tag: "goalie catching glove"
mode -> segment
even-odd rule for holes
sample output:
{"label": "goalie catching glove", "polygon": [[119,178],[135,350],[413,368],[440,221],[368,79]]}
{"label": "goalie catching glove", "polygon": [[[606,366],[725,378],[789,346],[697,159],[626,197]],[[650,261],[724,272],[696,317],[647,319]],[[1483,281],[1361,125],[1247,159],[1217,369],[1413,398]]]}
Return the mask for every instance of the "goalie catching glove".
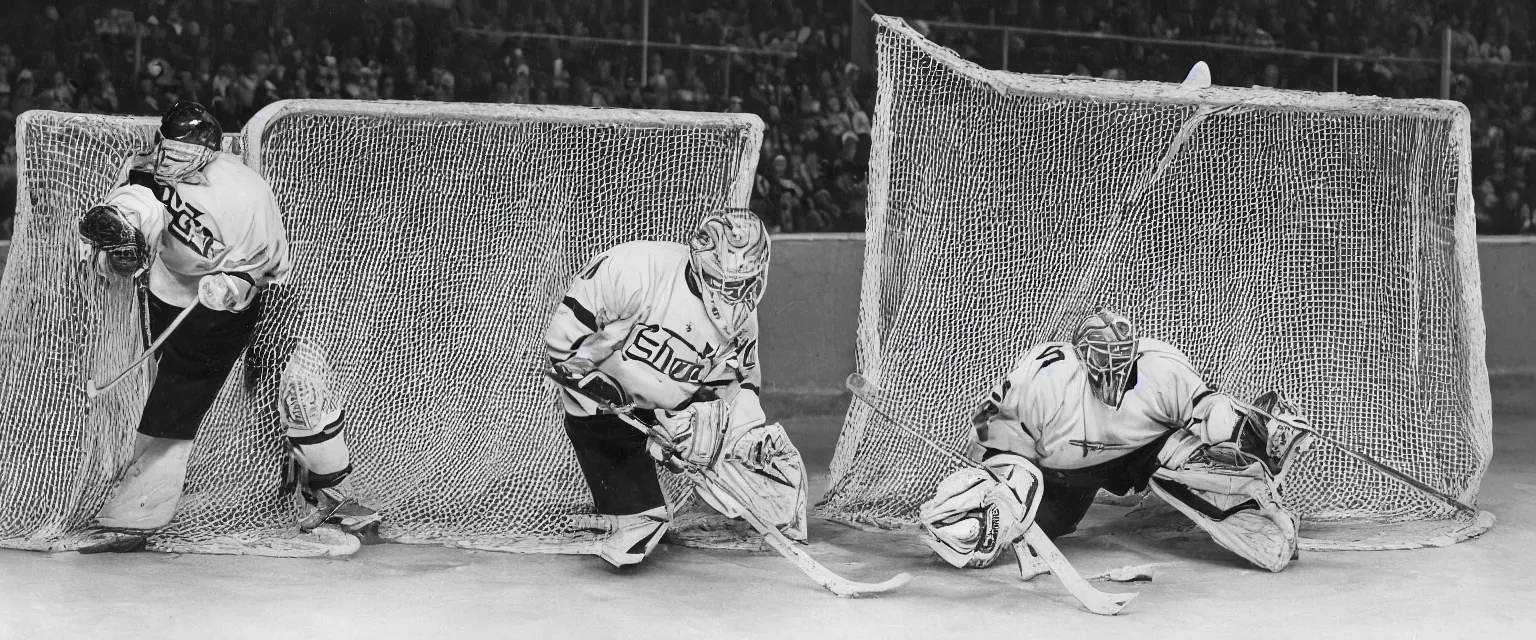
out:
{"label": "goalie catching glove", "polygon": [[1279,483],[1299,455],[1311,448],[1314,439],[1309,432],[1310,424],[1292,405],[1281,398],[1278,393],[1271,391],[1257,398],[1253,403],[1255,407],[1274,416],[1273,420],[1255,411],[1247,412],[1239,422],[1233,438],[1236,450],[1241,454],[1233,463],[1263,462],[1270,475]]}
{"label": "goalie catching glove", "polygon": [[[920,518],[923,528],[920,538],[944,560],[957,568],[988,568],[1003,552],[1024,536],[1033,522],[1042,498],[1043,480],[1041,472],[1031,461],[1014,454],[999,454],[983,462],[992,472],[974,467],[958,470],[940,482],[933,498],[921,505]],[[1000,483],[992,474],[1003,479]]]}
{"label": "goalie catching glove", "polygon": [[148,265],[150,254],[146,238],[119,210],[109,205],[99,205],[88,210],[78,221],[78,232],[88,245],[82,248],[88,252],[89,258],[96,268],[104,272],[126,277],[134,277]]}
{"label": "goalie catching glove", "polygon": [[807,476],[801,456],[779,423],[767,424],[754,391],[742,390],[729,401],[697,402],[680,412],[657,412],[658,424],[654,431],[671,445],[665,446],[653,441],[646,447],[651,456],[676,473],[689,466],[711,469],[719,481],[745,505],[718,488],[703,484],[698,485],[698,495],[721,514],[731,518],[740,518],[748,508],[764,521],[776,527],[789,539],[802,542],[807,539]]}

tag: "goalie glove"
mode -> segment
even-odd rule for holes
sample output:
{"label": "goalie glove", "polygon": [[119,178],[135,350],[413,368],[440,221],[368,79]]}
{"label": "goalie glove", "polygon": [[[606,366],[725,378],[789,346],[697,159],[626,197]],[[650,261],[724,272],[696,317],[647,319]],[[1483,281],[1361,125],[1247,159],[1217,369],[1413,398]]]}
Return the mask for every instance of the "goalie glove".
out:
{"label": "goalie glove", "polygon": [[147,242],[142,232],[131,224],[125,216],[112,205],[98,205],[85,212],[77,223],[79,233],[88,245],[91,259],[96,268],[124,277],[134,277],[146,267],[150,258]]}
{"label": "goalie glove", "polygon": [[1240,467],[1255,461],[1263,462],[1267,472],[1278,481],[1283,477],[1297,457],[1312,446],[1311,424],[1276,392],[1271,391],[1262,395],[1251,404],[1274,417],[1269,419],[1258,412],[1248,412],[1238,422],[1231,447],[1215,446],[1207,453],[1213,457],[1222,458],[1227,464]]}
{"label": "goalie glove", "polygon": [[[958,470],[940,482],[932,499],[922,505],[919,515],[923,529],[919,538],[948,563],[958,568],[984,568],[989,566],[1028,531],[1034,520],[1043,493],[1043,475],[1033,462],[1014,454],[999,454],[982,463],[993,471],[970,468]],[[993,473],[1002,478],[1003,483],[994,478]]]}
{"label": "goalie glove", "polygon": [[248,308],[254,298],[255,289],[250,282],[226,273],[216,273],[201,277],[199,284],[199,303],[213,311],[240,312]]}
{"label": "goalie glove", "polygon": [[577,396],[585,395],[594,397],[616,408],[628,407],[634,401],[620,383],[609,374],[597,370],[597,364],[584,358],[572,358],[553,365],[548,373],[559,383],[578,391]]}
{"label": "goalie glove", "polygon": [[653,431],[666,441],[665,446],[652,442],[647,451],[675,474],[688,466],[711,469],[720,486],[698,485],[698,495],[720,514],[730,518],[741,518],[744,511],[750,511],[792,540],[804,542],[807,538],[807,476],[802,458],[780,424],[768,424],[754,391],[742,390],[728,400],[694,403],[681,412],[657,412],[658,424]]}

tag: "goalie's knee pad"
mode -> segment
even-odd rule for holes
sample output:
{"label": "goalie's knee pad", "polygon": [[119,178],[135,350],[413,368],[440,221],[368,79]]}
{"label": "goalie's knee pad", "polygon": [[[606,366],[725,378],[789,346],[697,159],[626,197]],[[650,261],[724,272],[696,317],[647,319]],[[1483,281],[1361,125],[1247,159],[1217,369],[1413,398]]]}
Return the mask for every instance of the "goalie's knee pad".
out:
{"label": "goalie's knee pad", "polygon": [[1001,454],[988,459],[984,464],[1004,482],[998,482],[988,470],[969,468],[957,471],[941,481],[932,499],[922,505],[919,516],[923,527],[921,539],[945,561],[958,568],[986,568],[1028,530],[1040,505],[1044,482],[1039,468],[1024,457],[1012,454]]}
{"label": "goalie's knee pad", "polygon": [[344,411],[327,381],[328,368],[324,354],[302,342],[290,358],[279,385],[279,413],[294,460],[306,478],[305,487],[315,490],[333,487],[341,483],[352,471],[349,449],[343,435]]}
{"label": "goalie's knee pad", "polygon": [[1159,469],[1149,484],[1153,492],[1188,517],[1211,536],[1217,543],[1254,564],[1274,572],[1282,571],[1297,554],[1299,518],[1283,506],[1275,481],[1261,462],[1243,460],[1233,455],[1236,446],[1229,444],[1200,451],[1180,469]]}
{"label": "goalie's knee pad", "polygon": [[749,510],[768,524],[776,527],[786,538],[802,542],[808,539],[807,508],[807,492],[808,478],[802,458],[781,426],[775,423],[755,427],[738,434],[711,468],[722,487],[699,485],[698,494],[712,507],[728,517],[741,517],[743,512]]}
{"label": "goalie's knee pad", "polygon": [[131,530],[154,530],[168,525],[173,518],[182,496],[188,462],[194,441],[152,438],[128,467],[106,503],[98,513],[97,522],[102,527]]}

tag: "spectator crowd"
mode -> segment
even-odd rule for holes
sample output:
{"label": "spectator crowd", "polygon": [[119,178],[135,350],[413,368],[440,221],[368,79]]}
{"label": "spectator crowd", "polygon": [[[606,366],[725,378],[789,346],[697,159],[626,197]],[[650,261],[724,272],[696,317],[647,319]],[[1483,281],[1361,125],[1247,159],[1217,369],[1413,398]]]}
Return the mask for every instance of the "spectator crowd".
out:
{"label": "spectator crowd", "polygon": [[[647,22],[641,0],[15,0],[0,18],[0,141],[13,154],[14,116],[29,109],[153,115],[180,98],[203,101],[231,131],[265,105],[286,98],[408,99],[756,112],[767,124],[752,206],[777,232],[862,231],[875,83],[872,70],[856,65],[851,26],[868,15],[850,16],[846,0],[651,0]],[[1441,34],[1449,27],[1458,65],[1451,96],[1468,104],[1473,114],[1474,163],[1480,232],[1536,233],[1527,185],[1536,185],[1536,102],[1531,102],[1530,67],[1503,63],[1530,60],[1533,11],[1528,0],[1007,0],[983,4],[933,0],[875,0],[875,11],[917,18],[1429,60],[1343,63],[1337,72],[1341,91],[1400,97],[1436,97]],[[1179,81],[1194,58],[1211,61],[1218,84],[1330,90],[1334,75],[1330,61],[1259,53],[1209,52],[1148,44],[1016,35],[993,32],[932,28],[928,36],[985,66],[1019,71]],[[641,40],[642,26],[653,46],[644,60],[639,48],[592,39]],[[733,52],[666,45],[733,45]],[[14,181],[3,187],[13,200]]]}

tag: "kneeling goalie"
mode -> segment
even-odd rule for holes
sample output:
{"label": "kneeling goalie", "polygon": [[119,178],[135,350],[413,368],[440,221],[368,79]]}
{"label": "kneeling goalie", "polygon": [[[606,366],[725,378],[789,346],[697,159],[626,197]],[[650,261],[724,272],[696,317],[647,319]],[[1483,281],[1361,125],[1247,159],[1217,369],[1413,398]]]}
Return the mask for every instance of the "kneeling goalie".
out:
{"label": "kneeling goalie", "polygon": [[[1286,423],[1307,424],[1271,392],[1253,404],[1278,418],[1272,421],[1240,409],[1229,396],[1211,390],[1181,351],[1164,342],[1139,336],[1132,322],[1110,310],[1099,310],[1080,323],[1072,342],[1046,342],[1026,352],[1007,376],[996,385],[975,416],[971,456],[992,469],[1003,482],[978,469],[963,469],[944,479],[921,511],[924,542],[950,564],[959,567],[988,567],[1034,523],[1052,540],[1075,531],[1101,488],[1120,496],[1149,488],[1208,532],[1218,543],[1256,565],[1278,573],[1296,557],[1298,518],[1281,505],[1279,484],[1296,455],[1308,446],[1311,438]],[[1046,571],[1033,557],[1018,559],[1026,578]]]}
{"label": "kneeling goalie", "polygon": [[[595,256],[574,278],[545,335],[553,366],[550,375],[561,383],[566,431],[594,500],[595,513],[573,517],[581,527],[606,535],[598,554],[616,567],[640,563],[662,538],[673,520],[655,465],[697,464],[712,469],[746,505],[701,484],[698,495],[724,516],[737,517],[747,508],[794,541],[806,540],[806,476],[801,457],[778,424],[768,424],[759,403],[758,329],[756,310],[763,292],[770,256],[770,240],[762,223],[749,211],[731,210],[707,215],[688,243],[629,241]],[[671,443],[671,454],[589,397],[617,408],[633,407],[633,415]]]}

